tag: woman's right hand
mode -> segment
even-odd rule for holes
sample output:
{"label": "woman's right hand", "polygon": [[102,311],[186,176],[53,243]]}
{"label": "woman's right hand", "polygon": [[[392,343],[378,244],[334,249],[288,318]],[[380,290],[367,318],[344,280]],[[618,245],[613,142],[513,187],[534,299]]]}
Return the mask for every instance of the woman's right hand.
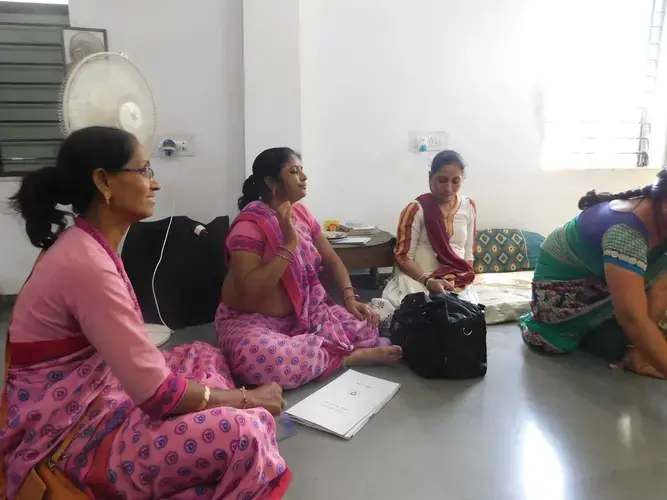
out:
{"label": "woman's right hand", "polygon": [[279,225],[284,237],[285,245],[296,247],[298,243],[298,235],[293,220],[294,216],[293,205],[289,202],[284,202],[276,210]]}
{"label": "woman's right hand", "polygon": [[446,280],[442,279],[431,279],[428,283],[427,289],[434,294],[439,294],[453,291],[455,290],[452,284]]}
{"label": "woman's right hand", "polygon": [[262,407],[275,416],[280,415],[285,405],[282,388],[276,383],[272,381],[272,383],[263,385],[251,390],[247,391],[248,407]]}

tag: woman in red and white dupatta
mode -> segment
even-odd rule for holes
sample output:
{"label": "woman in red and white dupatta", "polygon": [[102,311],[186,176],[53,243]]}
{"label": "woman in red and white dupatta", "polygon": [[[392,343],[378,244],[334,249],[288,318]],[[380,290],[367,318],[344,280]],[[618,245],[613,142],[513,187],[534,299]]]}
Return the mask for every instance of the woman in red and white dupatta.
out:
{"label": "woman in red and white dupatta", "polygon": [[406,295],[419,292],[436,293],[455,291],[464,299],[474,303],[478,301],[473,285],[475,274],[472,267],[476,225],[476,207],[474,201],[459,193],[464,179],[465,165],[460,155],[453,151],[442,151],[436,155],[432,162],[429,177],[430,192],[420,196],[405,207],[399,219],[395,252],[396,263],[392,277],[384,289],[382,299],[373,300],[372,306],[384,322],[389,320]]}

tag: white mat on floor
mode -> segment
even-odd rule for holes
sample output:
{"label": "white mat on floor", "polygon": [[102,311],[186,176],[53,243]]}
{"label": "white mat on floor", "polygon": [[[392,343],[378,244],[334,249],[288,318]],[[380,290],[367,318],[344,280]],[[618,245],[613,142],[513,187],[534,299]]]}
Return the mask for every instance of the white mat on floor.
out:
{"label": "white mat on floor", "polygon": [[518,321],[519,316],[530,310],[531,286],[534,272],[532,270],[506,273],[488,273],[477,275],[474,283],[476,292],[480,303],[486,306],[485,313],[487,324],[492,325],[507,322]]}

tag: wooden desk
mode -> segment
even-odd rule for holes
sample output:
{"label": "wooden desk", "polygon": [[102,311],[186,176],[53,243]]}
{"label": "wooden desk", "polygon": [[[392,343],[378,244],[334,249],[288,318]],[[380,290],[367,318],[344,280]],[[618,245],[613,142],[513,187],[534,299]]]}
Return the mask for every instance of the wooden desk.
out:
{"label": "wooden desk", "polygon": [[395,237],[389,233],[384,231],[378,231],[371,236],[371,240],[368,244],[361,246],[344,245],[332,243],[333,247],[349,271],[350,270],[370,269],[370,274],[375,278],[378,287],[383,286],[379,282],[378,269],[385,267],[393,267],[394,263],[394,249],[396,242]]}

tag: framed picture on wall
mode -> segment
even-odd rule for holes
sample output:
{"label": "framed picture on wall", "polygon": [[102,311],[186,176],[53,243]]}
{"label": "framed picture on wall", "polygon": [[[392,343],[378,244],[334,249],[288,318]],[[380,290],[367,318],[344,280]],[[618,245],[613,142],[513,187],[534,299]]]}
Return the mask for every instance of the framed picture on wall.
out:
{"label": "framed picture on wall", "polygon": [[81,60],[88,56],[96,53],[108,51],[107,36],[106,30],[100,29],[70,27],[62,30],[62,37],[63,57],[65,65],[65,75],[68,76]]}

